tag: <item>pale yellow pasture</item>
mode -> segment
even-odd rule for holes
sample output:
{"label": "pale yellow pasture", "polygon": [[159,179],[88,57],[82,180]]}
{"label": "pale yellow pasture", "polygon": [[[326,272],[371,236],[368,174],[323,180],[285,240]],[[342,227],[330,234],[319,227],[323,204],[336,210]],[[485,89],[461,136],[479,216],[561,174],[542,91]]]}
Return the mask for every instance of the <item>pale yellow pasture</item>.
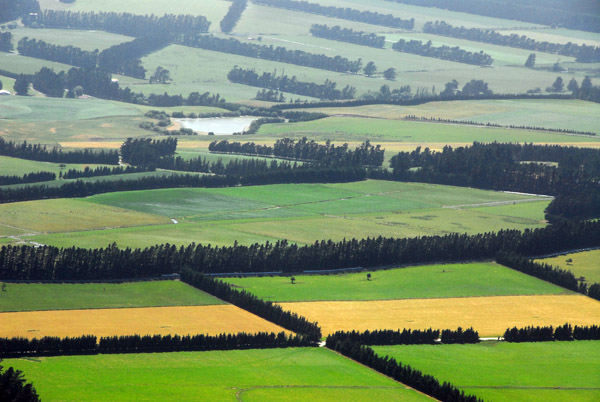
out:
{"label": "pale yellow pasture", "polygon": [[541,296],[515,296],[487,297],[369,301],[306,302],[280,303],[283,308],[297,313],[312,321],[317,321],[325,335],[341,330],[347,331],[354,330],[360,331],[382,329],[400,329],[404,328],[419,329],[433,328],[438,329],[454,329],[458,327],[466,328],[471,327],[479,331],[480,336],[501,336],[508,327],[540,326],[545,325],[561,325],[567,322],[573,325],[591,325],[600,323],[600,302],[581,295],[543,295]]}
{"label": "pale yellow pasture", "polygon": [[223,333],[233,333],[280,332],[284,329],[233,305],[216,305],[212,306],[191,306],[113,309],[65,310],[6,313],[0,314],[0,337],[16,337],[37,338],[45,336],[78,336],[88,334],[100,337],[117,335],[174,334],[204,334],[215,335]]}

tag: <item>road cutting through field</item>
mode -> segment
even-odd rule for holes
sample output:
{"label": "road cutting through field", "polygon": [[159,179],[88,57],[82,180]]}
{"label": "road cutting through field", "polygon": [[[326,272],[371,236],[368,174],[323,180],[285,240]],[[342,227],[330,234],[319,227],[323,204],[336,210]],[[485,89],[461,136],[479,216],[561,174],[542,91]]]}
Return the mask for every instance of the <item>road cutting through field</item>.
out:
{"label": "road cutting through field", "polygon": [[212,305],[208,306],[189,306],[165,307],[109,309],[72,310],[62,310],[4,313],[0,314],[0,337],[16,337],[37,338],[45,336],[78,336],[88,334],[100,336],[144,334],[178,334],[182,335],[193,334],[204,334],[215,335],[223,333],[233,333],[280,332],[284,329],[233,305]]}
{"label": "road cutting through field", "polygon": [[480,336],[500,336],[509,327],[521,327],[531,325],[561,325],[567,322],[573,325],[592,325],[600,322],[600,302],[581,295],[542,295],[534,296],[467,297],[463,298],[417,299],[370,301],[293,302],[280,304],[283,308],[297,313],[312,321],[318,321],[325,336],[339,330],[355,330],[360,331],[382,329],[394,329],[411,328],[411,329],[472,327],[479,331]]}

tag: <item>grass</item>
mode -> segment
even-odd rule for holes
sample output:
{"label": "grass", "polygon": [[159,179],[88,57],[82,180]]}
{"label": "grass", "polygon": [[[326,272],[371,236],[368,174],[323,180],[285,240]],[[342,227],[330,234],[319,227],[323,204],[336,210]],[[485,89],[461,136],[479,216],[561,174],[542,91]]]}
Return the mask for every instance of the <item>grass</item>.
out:
{"label": "grass", "polygon": [[88,51],[93,51],[97,49],[101,51],[113,46],[126,42],[131,42],[133,38],[126,36],[102,31],[61,29],[38,29],[19,26],[15,29],[10,31],[13,36],[13,42],[16,50],[18,42],[25,37],[31,39],[42,40],[50,44],[62,46],[66,46],[70,45]]}
{"label": "grass", "polygon": [[[215,189],[169,189],[101,194],[84,199],[48,200],[0,205],[0,217],[5,216],[5,236],[12,235],[8,230],[12,227],[35,232],[28,240],[50,245],[96,247],[115,242],[121,246],[143,247],[160,243],[183,245],[192,242],[217,245],[230,245],[236,241],[241,244],[287,239],[292,242],[308,244],[321,239],[340,240],[353,237],[361,238],[371,236],[406,237],[457,232],[479,233],[504,228],[526,229],[545,226],[543,211],[551,199],[480,190],[436,185],[379,181],[365,181],[345,184],[294,184]],[[169,219],[175,219],[179,222],[174,226]],[[52,215],[46,211],[59,211]]]}
{"label": "grass", "polygon": [[296,282],[292,286],[289,277],[229,278],[223,280],[266,300],[281,302],[304,301],[345,301],[459,297],[540,294],[558,294],[565,293],[564,289],[510,269],[493,263],[472,263],[466,264],[434,265],[410,267],[372,272],[370,281],[364,272],[351,274],[323,275],[295,275]]}
{"label": "grass", "polygon": [[280,303],[282,307],[303,316],[312,321],[318,322],[324,334],[330,334],[339,330],[349,331],[354,330],[360,331],[380,329],[395,329],[410,328],[414,329],[472,327],[479,331],[480,336],[500,336],[510,327],[538,326],[549,325],[557,326],[568,322],[574,325],[596,325],[600,319],[600,302],[581,295],[535,295],[531,296],[512,296],[478,297],[368,301],[341,301]]}
{"label": "grass", "polygon": [[[541,262],[553,265],[571,271],[577,277],[584,276],[588,284],[600,283],[600,250],[594,250],[583,252],[563,255],[551,258],[536,260],[536,262]],[[572,262],[567,262],[568,258],[572,260]]]}
{"label": "grass", "polygon": [[145,282],[69,284],[8,283],[0,295],[2,302],[0,312],[32,311],[41,310],[60,310],[110,308],[154,307],[173,306],[191,306],[225,304],[221,300],[181,282],[177,281],[147,281]]}
{"label": "grass", "polygon": [[[61,170],[59,166],[59,163],[41,162],[9,157],[4,156],[0,156],[0,170],[1,174],[10,176],[15,175],[21,176],[28,173],[44,171],[54,173],[58,176]],[[86,164],[65,164],[64,171],[72,169],[82,170],[87,166],[94,168],[102,165]]]}
{"label": "grass", "polygon": [[485,400],[504,401],[526,400],[543,402],[573,400],[590,402],[600,400],[600,390],[597,386],[600,382],[600,341],[577,341],[573,342],[516,343],[485,342],[477,345],[409,346],[378,346],[373,348],[380,355],[387,355],[437,378],[441,381],[449,381],[468,393],[474,394]]}
{"label": "grass", "polygon": [[26,379],[34,382],[36,388],[46,401],[79,401],[83,399],[95,402],[114,401],[116,396],[121,400],[152,401],[234,401],[239,400],[258,401],[303,401],[309,399],[313,401],[330,401],[333,396],[347,400],[428,401],[428,398],[386,377],[323,348],[290,348],[284,349],[137,354],[57,357],[42,358],[38,361],[20,360],[5,360],[4,364],[24,371]]}
{"label": "grass", "polygon": [[64,310],[15,312],[0,313],[0,319],[4,325],[0,328],[0,337],[24,337],[31,338],[47,336],[79,336],[90,333],[99,337],[118,335],[151,334],[212,334],[246,332],[250,333],[261,332],[282,332],[282,328],[233,305],[205,305],[203,306],[182,306],[104,309]]}

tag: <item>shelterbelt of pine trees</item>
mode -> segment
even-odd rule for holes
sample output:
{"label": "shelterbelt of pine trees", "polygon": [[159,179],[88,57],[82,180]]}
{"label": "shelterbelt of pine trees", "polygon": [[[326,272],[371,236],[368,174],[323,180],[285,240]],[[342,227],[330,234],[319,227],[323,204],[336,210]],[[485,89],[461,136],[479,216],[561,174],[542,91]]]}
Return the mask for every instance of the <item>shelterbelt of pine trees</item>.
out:
{"label": "shelterbelt of pine trees", "polygon": [[456,330],[447,329],[443,330],[436,329],[418,330],[405,329],[401,330],[378,330],[361,332],[355,331],[348,332],[342,331],[338,331],[333,334],[328,336],[327,343],[328,347],[334,348],[337,343],[348,340],[353,342],[357,342],[361,344],[374,346],[377,345],[410,345],[433,344],[454,344],[479,343],[480,341],[478,332],[471,328],[464,330],[460,327]]}
{"label": "shelterbelt of pine trees", "polygon": [[19,246],[7,245],[0,247],[0,280],[101,280],[150,277],[189,270],[201,273],[237,273],[282,271],[286,273],[302,272],[307,269],[316,270],[327,270],[341,268],[363,267],[485,259],[494,259],[499,252],[508,250],[521,255],[534,256],[577,249],[600,246],[600,221],[562,221],[544,228],[521,232],[517,230],[502,230],[498,232],[472,235],[454,234],[408,238],[373,238],[344,240],[337,242],[325,240],[302,246],[285,241],[258,243],[248,246],[236,244],[231,246],[191,245],[178,247],[167,244],[158,245],[141,249],[119,249],[115,244],[97,249]]}
{"label": "shelterbelt of pine trees", "polygon": [[600,326],[596,325],[588,326],[574,326],[567,323],[554,329],[552,326],[538,327],[531,326],[520,328],[515,327],[507,329],[504,334],[504,340],[508,342],[535,342],[558,341],[587,340],[600,340]]}

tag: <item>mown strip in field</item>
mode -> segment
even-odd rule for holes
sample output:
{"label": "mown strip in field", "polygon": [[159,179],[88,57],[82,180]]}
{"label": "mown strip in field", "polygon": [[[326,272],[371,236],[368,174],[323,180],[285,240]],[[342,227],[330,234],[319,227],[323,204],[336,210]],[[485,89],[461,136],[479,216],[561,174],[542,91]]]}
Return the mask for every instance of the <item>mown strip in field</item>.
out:
{"label": "mown strip in field", "polygon": [[2,301],[0,312],[6,312],[50,310],[117,308],[214,305],[227,304],[220,300],[179,281],[142,281],[140,282],[110,283],[7,283],[1,293]]}
{"label": "mown strip in field", "polygon": [[584,296],[576,295],[540,295],[536,296],[511,296],[426,299],[372,301],[303,302],[289,303],[280,303],[283,308],[297,313],[312,321],[317,321],[326,335],[339,330],[349,331],[354,330],[360,331],[382,329],[413,328],[411,329],[473,327],[478,330],[481,336],[501,336],[508,327],[559,325],[569,322],[574,325],[594,325],[600,321],[600,302]]}
{"label": "mown strip in field", "polygon": [[34,382],[36,388],[46,401],[74,402],[84,400],[96,402],[114,401],[117,395],[119,400],[156,401],[290,401],[373,400],[416,402],[431,400],[425,396],[367,368],[323,348],[290,348],[284,349],[138,354],[56,357],[27,360],[5,360],[5,364],[24,371],[27,379]]}
{"label": "mown strip in field", "polygon": [[302,301],[355,301],[455,297],[542,294],[554,294],[565,293],[564,289],[494,263],[472,263],[470,264],[453,264],[410,267],[371,272],[369,277],[364,273],[329,275],[296,275],[294,284],[286,277],[234,278],[227,278],[223,280],[266,300],[281,302]]}
{"label": "mown strip in field", "polygon": [[600,397],[600,341],[576,341],[572,342],[511,343],[486,342],[475,345],[448,345],[440,346],[422,345],[373,347],[378,354],[394,357],[404,364],[432,375],[442,381],[449,381],[466,392],[475,394],[483,399],[504,402],[520,400],[535,401],[598,401]]}
{"label": "mown strip in field", "polygon": [[212,335],[242,332],[252,333],[259,332],[280,332],[284,329],[232,305],[215,305],[211,306],[186,306],[112,309],[64,310],[0,313],[0,337],[15,337],[38,338],[45,336],[79,336],[89,334],[100,337],[118,335],[151,334],[207,334]]}

